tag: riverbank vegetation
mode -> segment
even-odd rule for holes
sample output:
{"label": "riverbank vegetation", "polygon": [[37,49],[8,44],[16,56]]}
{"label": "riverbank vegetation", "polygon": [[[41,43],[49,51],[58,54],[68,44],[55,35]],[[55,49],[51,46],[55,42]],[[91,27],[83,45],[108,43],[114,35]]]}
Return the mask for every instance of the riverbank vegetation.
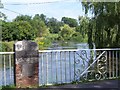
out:
{"label": "riverbank vegetation", "polygon": [[47,18],[44,14],[38,15],[40,14],[37,14],[33,17],[26,15],[17,16],[13,21],[9,22],[5,21],[7,20],[2,20],[2,41],[4,42],[1,42],[2,46],[2,51],[10,51],[14,49],[9,46],[13,45],[14,42],[22,40],[31,40],[37,42],[38,46],[39,44],[39,49],[45,49],[51,46],[53,42],[54,43],[60,43],[60,45],[68,43],[68,42],[72,42],[77,43],[86,42],[87,44],[87,34],[83,35],[82,34],[82,33],[77,29],[81,27],[80,26],[76,19],[65,17],[63,17],[61,21],[56,20],[58,19],[52,18]]}
{"label": "riverbank vegetation", "polygon": [[[96,48],[116,48],[120,47],[120,2],[88,2],[82,2],[83,7],[85,11],[86,16],[79,16],[77,20],[73,18],[67,17],[62,17],[61,21],[58,21],[56,18],[52,17],[50,18],[43,14],[35,14],[34,16],[22,15],[18,16],[10,22],[8,22],[6,17],[5,14],[1,14],[3,18],[3,20],[0,20],[2,23],[2,41],[4,42],[1,42],[2,46],[2,49],[0,48],[1,51],[10,51],[14,49],[10,47],[12,46],[14,42],[12,41],[27,40],[31,40],[37,42],[38,46],[39,44],[39,49],[46,49],[52,45],[52,43],[61,43],[61,45],[67,43],[71,42],[78,43],[87,43],[89,44],[89,48],[93,48],[93,45],[91,44],[95,43]],[[93,15],[93,17],[87,17],[88,11],[91,11]]]}

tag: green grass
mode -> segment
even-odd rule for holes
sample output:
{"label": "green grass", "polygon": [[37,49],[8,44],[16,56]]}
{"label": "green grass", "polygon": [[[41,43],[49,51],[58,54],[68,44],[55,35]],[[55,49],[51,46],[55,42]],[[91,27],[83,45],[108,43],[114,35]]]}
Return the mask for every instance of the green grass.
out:
{"label": "green grass", "polygon": [[15,90],[16,87],[12,85],[8,85],[6,86],[2,86],[1,85],[0,90]]}

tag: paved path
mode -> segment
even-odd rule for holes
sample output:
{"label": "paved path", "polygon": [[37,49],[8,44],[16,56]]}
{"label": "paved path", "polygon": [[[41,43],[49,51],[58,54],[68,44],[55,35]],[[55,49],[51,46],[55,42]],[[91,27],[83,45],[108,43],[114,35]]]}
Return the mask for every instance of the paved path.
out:
{"label": "paved path", "polygon": [[[58,89],[73,88],[85,88],[83,89],[88,88],[86,89],[92,88],[93,90],[93,88],[98,89],[102,90],[100,89],[110,90],[120,90],[120,80],[105,80],[103,81],[91,82],[76,84],[71,84],[56,86],[49,86],[45,88],[49,88]],[[106,88],[107,89],[105,89],[105,88]]]}

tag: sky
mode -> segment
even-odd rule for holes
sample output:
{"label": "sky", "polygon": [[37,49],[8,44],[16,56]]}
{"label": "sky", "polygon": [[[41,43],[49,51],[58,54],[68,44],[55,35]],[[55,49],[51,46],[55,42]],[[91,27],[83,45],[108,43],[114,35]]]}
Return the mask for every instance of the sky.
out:
{"label": "sky", "polygon": [[[0,9],[0,11],[4,13],[5,14],[6,14],[8,20],[10,20],[10,21],[14,19],[16,16],[21,15],[25,15],[34,16],[36,14],[43,14],[47,16],[49,18],[53,17],[60,21],[62,17],[68,17],[78,19],[79,16],[83,16],[85,15],[80,1],[78,0],[18,0],[20,1],[16,0],[1,0],[1,4],[2,2],[4,6],[4,8]],[[31,3],[40,3],[38,4],[29,4]],[[15,5],[17,4],[22,4],[20,5]],[[87,16],[91,16],[90,14]],[[24,4],[26,5],[23,5]]]}

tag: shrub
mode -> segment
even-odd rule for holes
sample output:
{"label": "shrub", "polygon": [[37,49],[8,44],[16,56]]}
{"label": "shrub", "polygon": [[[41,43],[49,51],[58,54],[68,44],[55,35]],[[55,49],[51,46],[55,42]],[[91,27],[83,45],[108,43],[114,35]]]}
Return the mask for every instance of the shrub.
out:
{"label": "shrub", "polygon": [[41,37],[37,37],[35,40],[35,41],[38,45],[40,51],[41,50],[48,48],[51,44],[51,41],[47,38],[43,37],[39,38]]}
{"label": "shrub", "polygon": [[8,42],[4,41],[6,42],[0,42],[0,52],[9,52],[13,51],[13,47],[14,41]]}

